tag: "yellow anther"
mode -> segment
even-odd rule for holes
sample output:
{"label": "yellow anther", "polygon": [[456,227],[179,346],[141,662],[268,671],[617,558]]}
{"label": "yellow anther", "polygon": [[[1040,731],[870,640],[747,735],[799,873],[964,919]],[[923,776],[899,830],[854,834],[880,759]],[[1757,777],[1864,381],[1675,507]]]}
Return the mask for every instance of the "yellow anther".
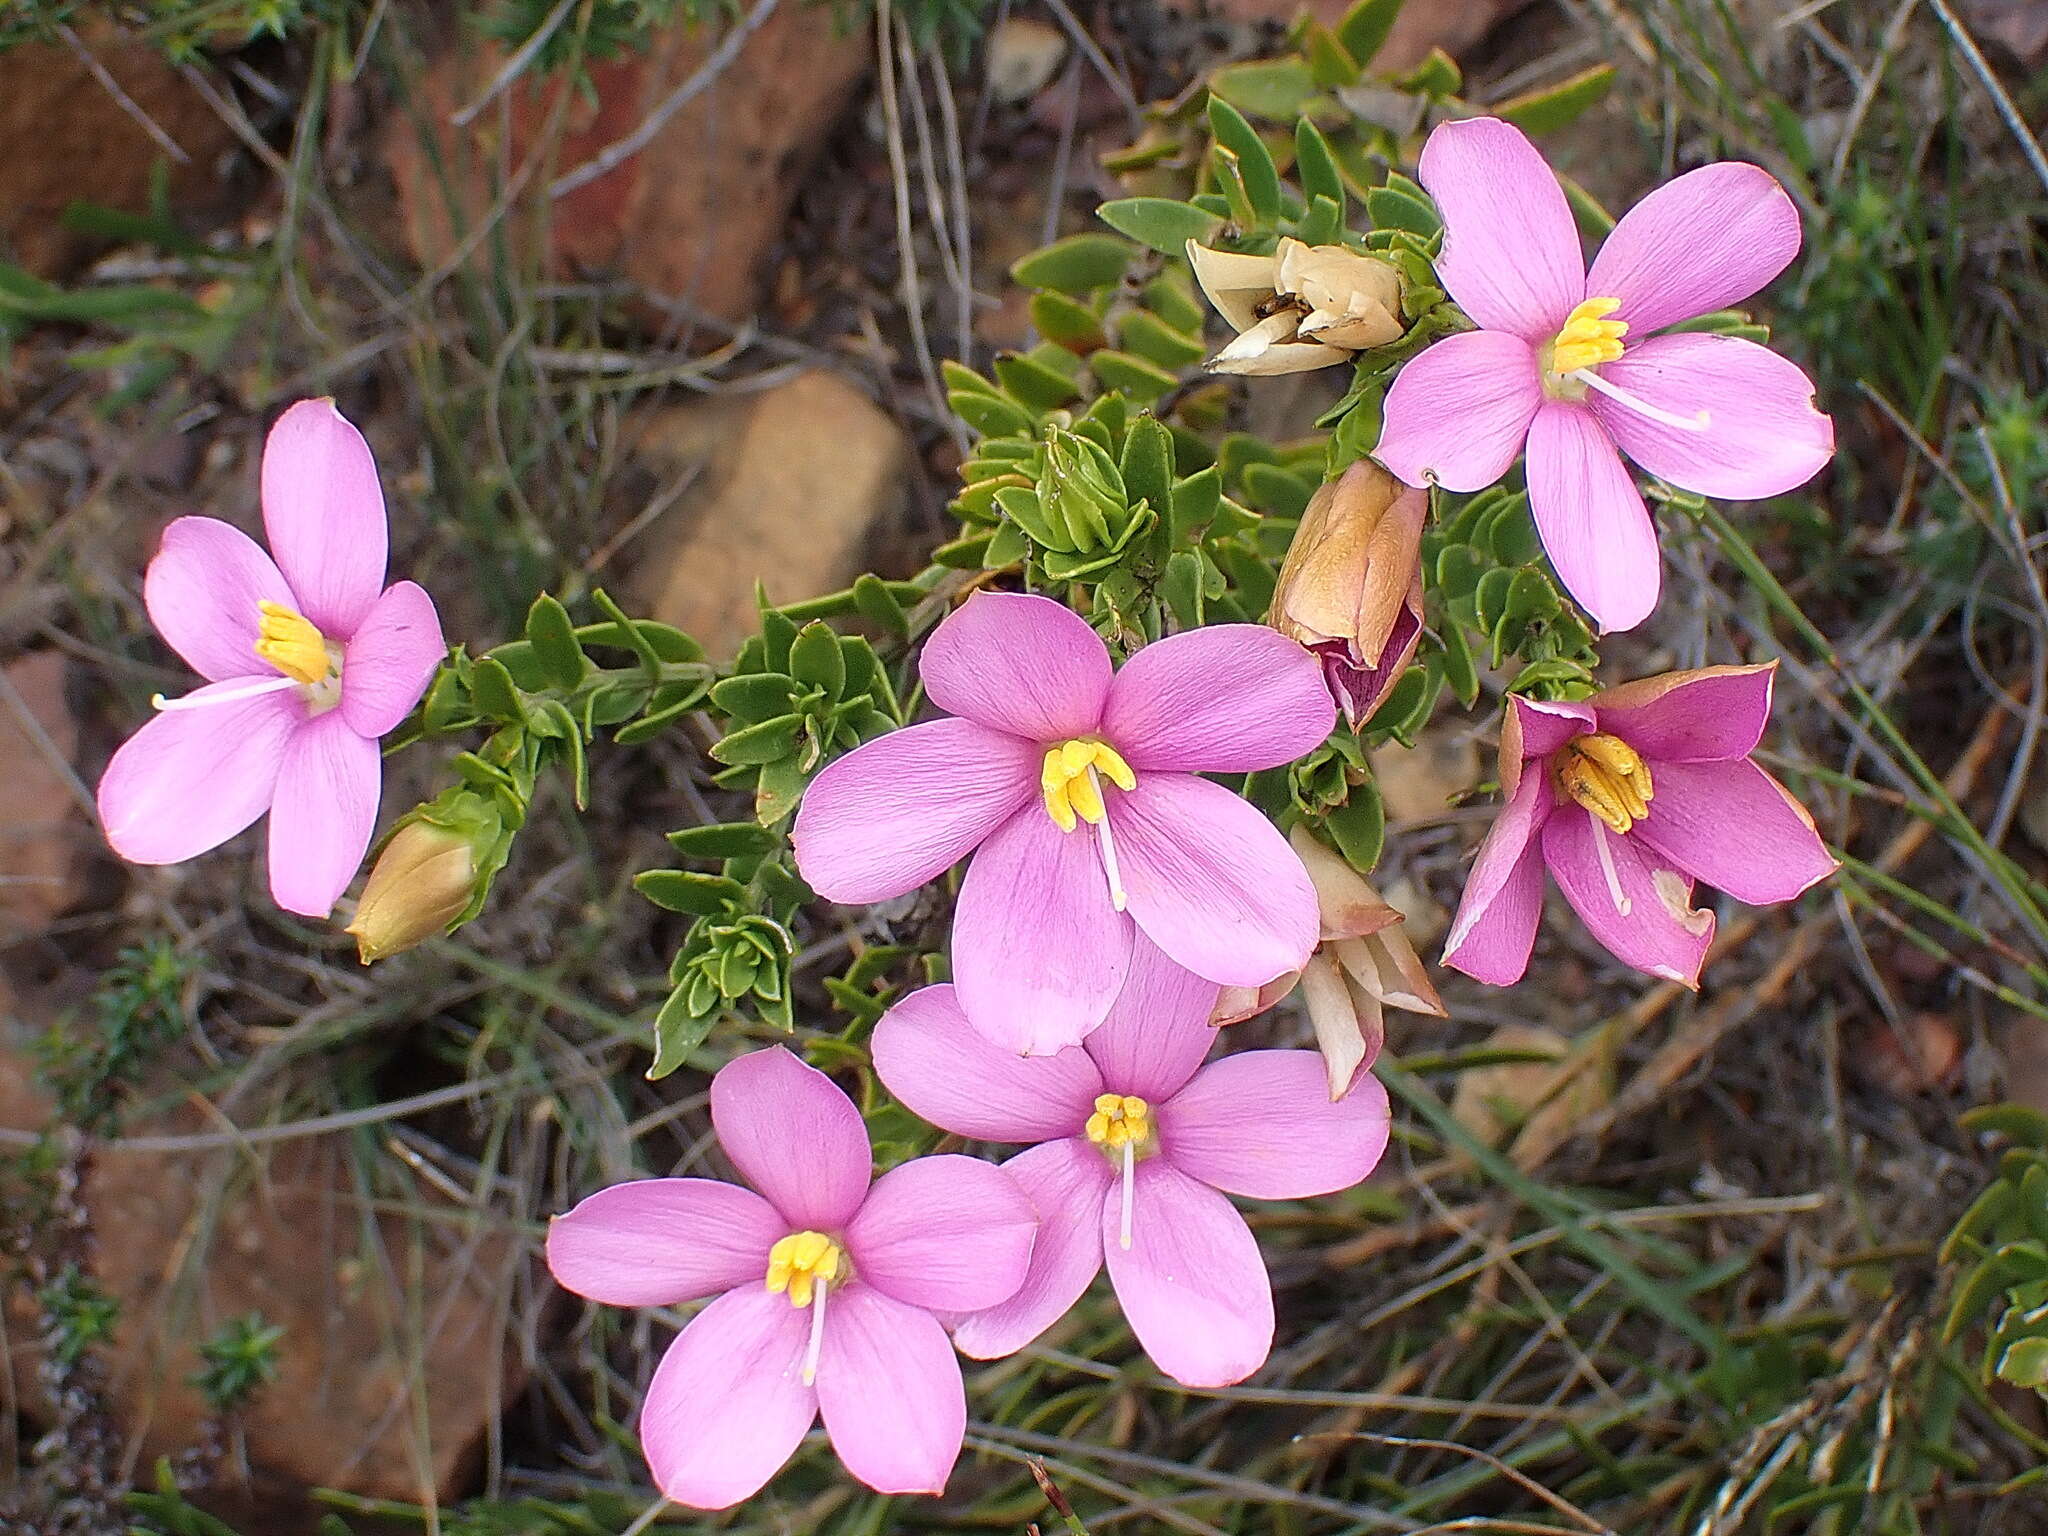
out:
{"label": "yellow anther", "polygon": [[1621,307],[1621,300],[1611,297],[1588,298],[1572,311],[1552,343],[1550,372],[1559,375],[1620,359],[1624,350],[1620,340],[1629,330],[1628,322],[1605,318]]}
{"label": "yellow anther", "polygon": [[771,1248],[765,1286],[770,1292],[787,1294],[792,1305],[802,1309],[812,1303],[815,1286],[837,1284],[845,1270],[844,1252],[834,1240],[822,1233],[807,1230],[785,1236]]}
{"label": "yellow anther", "polygon": [[334,667],[327,640],[316,626],[296,612],[270,600],[263,600],[259,602],[260,632],[253,648],[257,655],[297,682],[310,686],[322,682]]}
{"label": "yellow anther", "polygon": [[1096,1097],[1094,1109],[1085,1126],[1085,1134],[1091,1142],[1107,1151],[1119,1152],[1128,1144],[1139,1151],[1149,1148],[1153,1135],[1148,1102],[1137,1096],[1106,1093]]}
{"label": "yellow anther", "polygon": [[1086,738],[1075,738],[1049,748],[1042,764],[1041,785],[1046,811],[1063,831],[1073,831],[1082,820],[1094,825],[1103,824],[1106,814],[1099,779],[1105,777],[1122,790],[1134,789],[1137,777],[1122,757],[1106,743]]}
{"label": "yellow anther", "polygon": [[1626,834],[1636,822],[1646,816],[1654,791],[1650,769],[1640,755],[1622,739],[1602,732],[1574,738],[1559,756],[1556,769],[1558,785],[1567,796],[1590,811],[1617,834]]}

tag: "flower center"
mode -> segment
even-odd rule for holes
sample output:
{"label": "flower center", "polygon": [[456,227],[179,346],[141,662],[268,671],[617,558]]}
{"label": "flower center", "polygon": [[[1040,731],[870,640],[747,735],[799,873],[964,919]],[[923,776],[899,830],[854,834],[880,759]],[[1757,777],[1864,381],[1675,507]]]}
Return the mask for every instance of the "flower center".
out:
{"label": "flower center", "polygon": [[1122,1191],[1120,1229],[1120,1244],[1125,1250],[1131,1248],[1134,1210],[1134,1171],[1136,1162],[1154,1155],[1159,1151],[1157,1133],[1151,1118],[1151,1107],[1143,1097],[1111,1092],[1097,1096],[1083,1133],[1112,1163],[1120,1166]]}
{"label": "flower center", "polygon": [[1556,778],[1559,789],[1617,834],[1625,834],[1646,815],[1654,792],[1650,769],[1639,753],[1620,738],[1603,732],[1576,737],[1557,755]]}
{"label": "flower center", "polygon": [[253,648],[257,655],[297,682],[310,687],[323,681],[333,667],[326,639],[317,627],[297,612],[270,600],[259,601],[260,631]]}
{"label": "flower center", "polygon": [[1550,345],[1550,363],[1546,374],[1559,378],[1587,368],[1617,360],[1624,354],[1621,339],[1630,329],[1626,321],[1607,318],[1621,307],[1621,300],[1613,297],[1593,297],[1574,308]]}
{"label": "flower center", "polygon": [[1136,787],[1136,775],[1121,755],[1106,743],[1090,738],[1074,738],[1046,749],[1040,784],[1047,813],[1063,832],[1073,832],[1083,820],[1096,827],[1113,904],[1117,911],[1125,910],[1126,896],[1122,887],[1113,834],[1106,810],[1101,780],[1106,776],[1115,787],[1128,792]]}
{"label": "flower center", "polygon": [[812,1309],[810,1337],[802,1369],[803,1384],[814,1383],[821,1348],[827,1297],[832,1287],[851,1279],[851,1267],[840,1244],[823,1233],[806,1229],[783,1237],[771,1247],[765,1281],[767,1291],[787,1295],[792,1306]]}
{"label": "flower center", "polygon": [[342,646],[329,639],[307,618],[279,603],[262,599],[259,603],[259,633],[251,649],[257,657],[278,670],[279,677],[255,677],[207,695],[167,698],[161,694],[152,697],[152,706],[161,711],[200,708],[238,703],[263,695],[297,690],[312,718],[336,708],[341,700]]}

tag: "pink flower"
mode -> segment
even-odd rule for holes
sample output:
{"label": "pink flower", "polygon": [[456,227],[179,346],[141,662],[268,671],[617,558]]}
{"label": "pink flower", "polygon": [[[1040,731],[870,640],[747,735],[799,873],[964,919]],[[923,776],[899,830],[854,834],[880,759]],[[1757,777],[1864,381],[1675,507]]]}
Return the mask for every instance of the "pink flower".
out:
{"label": "pink flower", "polygon": [[412,581],[384,587],[387,530],[382,496],[369,446],[328,399],[299,401],[282,414],[269,434],[260,470],[264,522],[276,561],[240,530],[215,519],[188,515],[169,524],[144,579],[145,606],[160,636],[208,682],[183,698],[155,700],[161,712],[118,749],[98,787],[98,807],[108,841],[121,857],[140,864],[177,863],[213,849],[270,811],[269,876],[272,896],[286,911],[325,917],[358,869],[373,833],[381,788],[379,738],[396,727],[418,702],[446,648],[432,599]]}
{"label": "pink flower", "polygon": [[1136,929],[1188,969],[1219,983],[1255,986],[1304,964],[1318,937],[1316,896],[1300,861],[1257,808],[1200,773],[1244,773],[1285,763],[1321,744],[1334,723],[1334,707],[1313,656],[1267,627],[1237,624],[1198,629],[1145,646],[1114,676],[1105,645],[1082,618],[1047,597],[979,592],[939,625],[922,652],[920,674],[930,699],[953,716],[884,735],[829,765],[809,786],[792,833],[799,871],[822,897],[852,905],[900,896],[975,853],[960,890],[951,953],[960,1006],[993,1039],[1013,1051],[1046,1054],[1077,1043],[1103,1019],[1124,981]]}
{"label": "pink flower", "polygon": [[1138,1341],[1163,1372],[1189,1386],[1221,1386],[1244,1380],[1266,1360],[1275,1326],[1271,1288],[1256,1242],[1226,1193],[1261,1199],[1303,1198],[1348,1188],[1373,1171],[1389,1138],[1386,1090],[1368,1076],[1342,1101],[1331,1103],[1319,1054],[1302,1050],[1250,1051],[1199,1066],[1217,1033],[1208,1023],[1219,988],[1175,965],[1141,936],[1125,986],[1106,1022],[1081,1045],[1039,1058],[1011,1055],[969,1025],[952,986],[927,987],[900,1002],[878,1024],[871,1044],[877,1071],[896,1098],[934,1125],[978,1140],[1037,1143],[1003,1164],[1034,1202],[1044,1223],[1028,1274],[1014,1298],[957,1322],[954,1343],[971,1357],[994,1358],[1022,1348],[1070,1308],[1104,1265]]}
{"label": "pink flower", "polygon": [[1756,498],[1785,492],[1814,476],[1833,453],[1833,423],[1813,408],[1813,385],[1797,367],[1753,342],[1720,335],[1668,332],[1673,325],[1738,303],[1759,291],[1795,257],[1802,239],[1797,211],[1777,181],[1757,166],[1729,161],[1695,169],[1651,193],[1615,225],[1588,272],[1567,200],[1541,155],[1518,129],[1497,119],[1480,118],[1440,124],[1424,147],[1418,174],[1443,213],[1445,235],[1437,276],[1480,330],[1446,337],[1401,369],[1389,392],[1377,458],[1407,483],[1473,491],[1498,481],[1526,445],[1529,501],[1544,546],[1565,586],[1606,631],[1631,629],[1653,611],[1662,570],[1653,525],[1618,450],[1673,486],[1716,497]]}
{"label": "pink flower", "polygon": [[617,1306],[662,1306],[715,1297],[676,1337],[653,1375],[639,1416],[642,1447],[659,1490],[679,1505],[724,1509],[753,1495],[782,1467],[820,1414],[840,1460],[862,1482],[883,1493],[942,1493],[963,1441],[966,1399],[958,1360],[933,1310],[972,1311],[1014,1295],[1027,1270],[1038,1219],[1019,1185],[993,1165],[963,1156],[932,1156],[904,1163],[870,1183],[871,1151],[859,1110],[831,1080],[779,1046],[741,1056],[715,1074],[710,1092],[713,1126],[730,1160],[755,1189],[694,1177],[639,1180],[602,1189],[550,1224],[545,1251],[556,1281],[582,1297]]}
{"label": "pink flower", "polygon": [[1713,915],[1690,905],[1695,879],[1753,905],[1790,901],[1837,868],[1807,813],[1778,782],[1749,760],[1769,717],[1775,663],[1668,673],[1611,688],[1583,702],[1537,702],[1512,695],[1500,742],[1501,782],[1508,801],[1482,845],[1448,936],[1444,962],[1487,983],[1511,985],[1526,971],[1541,910],[1546,865],[1587,928],[1619,959],[1648,973],[1694,987],[1714,929]]}

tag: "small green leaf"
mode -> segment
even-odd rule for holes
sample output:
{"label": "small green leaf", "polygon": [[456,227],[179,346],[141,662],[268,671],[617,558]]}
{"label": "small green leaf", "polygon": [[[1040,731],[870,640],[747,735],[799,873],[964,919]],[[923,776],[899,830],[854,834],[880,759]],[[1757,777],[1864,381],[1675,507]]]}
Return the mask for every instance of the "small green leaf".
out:
{"label": "small green leaf", "polygon": [[473,702],[485,716],[507,723],[524,723],[525,713],[520,694],[510,674],[502,664],[493,658],[486,657],[477,661],[471,670],[471,691]]}
{"label": "small green leaf", "polygon": [[1179,385],[1178,377],[1140,358],[1121,351],[1106,349],[1094,353],[1089,360],[1098,380],[1107,388],[1124,391],[1135,399],[1148,404],[1158,400]]}
{"label": "small green leaf", "polygon": [[1340,223],[1346,195],[1344,180],[1336,158],[1326,137],[1310,118],[1302,117],[1297,124],[1295,136],[1296,156],[1295,175],[1306,200],[1312,203],[1318,196],[1328,198],[1337,205]]}
{"label": "small green leaf", "polygon": [[702,825],[678,830],[667,834],[669,844],[687,858],[722,859],[759,856],[771,852],[777,842],[773,835],[751,821]]}
{"label": "small green leaf", "polygon": [[1174,330],[1148,311],[1136,310],[1126,314],[1119,325],[1118,344],[1120,349],[1166,370],[1175,372],[1191,367],[1203,359],[1207,350],[1198,335],[1191,336]]}
{"label": "small green leaf", "polygon": [[1181,256],[1189,239],[1204,245],[1214,238],[1222,222],[1207,212],[1177,200],[1155,197],[1135,197],[1109,201],[1097,207],[1097,216],[1110,227],[1145,246],[1169,256]]}
{"label": "small green leaf", "polygon": [[738,720],[756,722],[789,713],[792,697],[798,691],[796,680],[787,673],[759,672],[723,679],[710,689],[710,699],[716,709]]}
{"label": "small green leaf", "polygon": [[1438,100],[1458,93],[1463,83],[1462,72],[1456,62],[1441,47],[1434,47],[1419,65],[1396,81],[1403,88]]}
{"label": "small green leaf", "polygon": [[718,1016],[716,1011],[697,1013],[690,1006],[688,985],[675,990],[662,1006],[654,1021],[655,1043],[654,1059],[646,1074],[649,1081],[661,1079],[686,1064],[703,1043]]}
{"label": "small green leaf", "polygon": [[837,699],[845,681],[845,668],[840,649],[840,637],[822,620],[805,625],[791,646],[790,673],[801,683],[822,690],[828,699]]}
{"label": "small green leaf", "polygon": [[1033,326],[1042,338],[1078,353],[1085,353],[1106,343],[1100,316],[1090,306],[1061,293],[1047,290],[1033,294],[1029,302],[1029,314]]}
{"label": "small green leaf", "polygon": [[1370,781],[1353,787],[1346,802],[1326,813],[1324,824],[1345,859],[1361,874],[1369,874],[1378,863],[1384,845],[1385,827],[1384,803],[1376,783]]}
{"label": "small green leaf", "polygon": [[1403,0],[1359,0],[1337,25],[1336,38],[1353,61],[1363,68],[1371,66],[1384,44],[1402,8]]}
{"label": "small green leaf", "polygon": [[1492,115],[1509,122],[1531,135],[1541,135],[1566,127],[1608,94],[1616,78],[1616,71],[1611,64],[1598,64],[1553,85],[1530,91],[1494,105],[1489,109]]}
{"label": "small green leaf", "polygon": [[1317,92],[1317,83],[1308,63],[1298,57],[1273,60],[1257,60],[1226,65],[1212,70],[1209,79],[1211,91],[1244,111],[1269,119],[1282,120],[1295,117]]}
{"label": "small green leaf", "polygon": [[1198,536],[1214,518],[1220,500],[1222,480],[1220,470],[1213,465],[1178,481],[1174,488],[1171,501],[1172,542],[1180,544]]}
{"label": "small green leaf", "polygon": [[1468,709],[1474,706],[1478,698],[1481,685],[1465,627],[1454,623],[1444,627],[1441,635],[1443,666],[1445,680],[1462,706]]}
{"label": "small green leaf", "polygon": [[1020,259],[1010,269],[1011,278],[1023,288],[1052,289],[1078,298],[1121,281],[1133,254],[1130,243],[1110,235],[1085,233],[1063,238]]}
{"label": "small green leaf", "polygon": [[745,889],[739,882],[723,876],[693,871],[659,869],[644,871],[634,877],[635,888],[647,899],[666,910],[704,915],[716,914],[745,900]]}
{"label": "small green leaf", "polygon": [[1259,224],[1269,226],[1280,216],[1281,194],[1277,168],[1264,142],[1239,111],[1221,96],[1211,93],[1208,106],[1208,119],[1217,143],[1234,157],[1252,211]]}
{"label": "small green leaf", "polygon": [[574,627],[565,608],[553,596],[543,593],[534,600],[526,619],[525,637],[548,683],[563,690],[573,690],[582,682],[589,669],[589,663],[575,635]]}
{"label": "small green leaf", "polygon": [[986,438],[1031,432],[1036,423],[1031,414],[1005,396],[957,390],[948,394],[948,405],[966,424]]}
{"label": "small green leaf", "polygon": [[909,632],[909,618],[903,604],[886,583],[871,573],[858,577],[853,588],[856,605],[862,616],[870,623],[899,637],[907,636]]}
{"label": "small green leaf", "polygon": [[1079,398],[1080,391],[1073,377],[1025,354],[1005,353],[995,359],[993,367],[1005,390],[1030,409],[1037,411],[1050,411],[1069,404]]}
{"label": "small green leaf", "polygon": [[791,756],[794,752],[802,718],[795,714],[787,714],[773,719],[745,727],[724,737],[709,750],[715,761],[736,766],[765,765]]}

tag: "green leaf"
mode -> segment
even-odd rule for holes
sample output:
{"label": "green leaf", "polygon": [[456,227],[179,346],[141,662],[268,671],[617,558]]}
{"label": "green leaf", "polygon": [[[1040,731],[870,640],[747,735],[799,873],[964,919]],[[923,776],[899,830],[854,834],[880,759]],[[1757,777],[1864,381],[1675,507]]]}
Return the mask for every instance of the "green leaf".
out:
{"label": "green leaf", "polygon": [[507,723],[524,723],[525,715],[520,694],[510,674],[502,664],[493,658],[485,657],[476,662],[471,671],[471,691],[473,702],[485,716]]}
{"label": "green leaf", "polygon": [[589,668],[589,662],[576,638],[574,627],[563,604],[544,592],[533,601],[526,619],[525,636],[547,682],[564,690],[573,690],[581,683]]}
{"label": "green leaf", "polygon": [[1960,1127],[1972,1135],[1999,1135],[2020,1146],[2048,1149],[2048,1115],[2016,1103],[2002,1103],[1967,1110],[1959,1116]]}
{"label": "green leaf", "polygon": [[822,690],[829,700],[838,698],[845,682],[845,666],[841,655],[840,637],[821,620],[805,625],[791,646],[790,673],[800,682]]}
{"label": "green leaf", "polygon": [[1277,517],[1300,518],[1317,487],[1291,471],[1267,464],[1251,464],[1246,467],[1243,478],[1246,496],[1259,511]]}
{"label": "green leaf", "polygon": [[792,756],[801,726],[801,717],[792,713],[743,728],[724,737],[709,750],[715,761],[736,766],[763,765]]}
{"label": "green leaf", "polygon": [[1208,105],[1208,119],[1217,143],[1234,157],[1252,211],[1258,223],[1269,226],[1278,219],[1281,208],[1281,193],[1277,169],[1264,142],[1239,111],[1223,98],[1212,93]]}
{"label": "green leaf", "polygon": [[1133,256],[1131,244],[1114,236],[1085,232],[1061,239],[1018,260],[1010,269],[1011,278],[1023,288],[1048,289],[1079,297],[1120,282]]}
{"label": "green leaf", "polygon": [[797,687],[796,680],[787,673],[757,672],[721,680],[710,689],[710,699],[716,709],[738,720],[757,722],[788,713]]}
{"label": "green leaf", "polygon": [[1212,465],[1177,482],[1171,498],[1171,541],[1180,545],[1198,536],[1214,518],[1221,496],[1221,472]]}
{"label": "green leaf", "polygon": [[1295,136],[1296,157],[1295,175],[1305,198],[1311,205],[1318,196],[1328,198],[1337,205],[1340,224],[1346,196],[1345,184],[1340,167],[1326,137],[1310,118],[1302,117],[1297,124]]}
{"label": "green leaf", "polygon": [[1107,388],[1124,391],[1135,399],[1148,404],[1159,399],[1177,387],[1180,381],[1178,377],[1140,358],[1118,350],[1104,349],[1093,354],[1089,360],[1098,380]]}
{"label": "green leaf", "polygon": [[1441,219],[1433,205],[1418,193],[1412,194],[1391,180],[1389,185],[1368,190],[1365,200],[1367,212],[1374,229],[1396,229],[1423,236],[1434,235],[1441,227]]}
{"label": "green leaf", "polygon": [[1361,874],[1369,874],[1378,863],[1384,845],[1385,829],[1384,803],[1376,783],[1370,781],[1353,787],[1345,803],[1326,813],[1324,824],[1345,859]]}
{"label": "green leaf", "polygon": [[1527,92],[1492,106],[1491,115],[1506,120],[1531,135],[1542,135],[1567,126],[1608,94],[1616,78],[1616,70],[1610,64],[1598,64],[1550,86]]}
{"label": "green leaf", "polygon": [[1100,316],[1088,305],[1058,292],[1048,290],[1033,294],[1029,302],[1029,313],[1032,325],[1042,338],[1077,352],[1087,352],[1106,343]]}
{"label": "green leaf", "polygon": [[1465,627],[1455,623],[1444,626],[1441,634],[1444,677],[1462,706],[1470,710],[1477,702],[1481,685]]}
{"label": "green leaf", "polygon": [[661,1079],[686,1064],[703,1043],[718,1016],[718,1011],[696,1012],[689,1006],[689,986],[676,988],[664,1004],[654,1020],[655,1044],[654,1059],[646,1074],[649,1081]]}
{"label": "green leaf", "polygon": [[996,357],[993,365],[995,373],[1007,392],[1033,411],[1050,411],[1069,404],[1079,398],[1081,391],[1071,376],[1026,354],[1006,353]]}
{"label": "green leaf", "polygon": [[1295,237],[1310,245],[1327,245],[1340,243],[1343,232],[1343,212],[1339,205],[1326,196],[1318,195],[1310,200],[1308,210],[1296,226]]}
{"label": "green leaf", "polygon": [[1246,112],[1270,119],[1282,120],[1295,117],[1317,92],[1317,82],[1308,64],[1298,57],[1272,60],[1258,60],[1226,65],[1211,71],[1209,82],[1212,92]]}
{"label": "green leaf", "polygon": [[647,899],[666,910],[706,915],[719,913],[744,901],[746,889],[737,881],[723,876],[693,871],[659,869],[644,871],[634,877],[634,887]]}
{"label": "green leaf", "polygon": [[1189,239],[1205,245],[1214,238],[1223,221],[1210,214],[1181,201],[1156,197],[1134,197],[1109,201],[1097,207],[1097,216],[1112,228],[1147,247],[1170,256],[1181,256]]}
{"label": "green leaf", "polygon": [[1208,312],[1203,304],[1195,299],[1188,279],[1181,271],[1171,270],[1162,273],[1145,286],[1142,296],[1146,307],[1174,331],[1199,338]]}
{"label": "green leaf", "polygon": [[976,432],[989,437],[1028,433],[1036,426],[1034,416],[1006,397],[987,393],[956,390],[948,393],[948,406]]}
{"label": "green leaf", "polygon": [[1174,492],[1172,470],[1173,449],[1171,432],[1156,418],[1146,415],[1132,422],[1127,432],[1119,468],[1129,502],[1134,505],[1142,500],[1161,512],[1171,507]]}
{"label": "green leaf", "polygon": [[1193,366],[1205,357],[1207,349],[1198,336],[1192,336],[1173,330],[1158,317],[1144,310],[1126,313],[1119,326],[1118,345],[1124,351],[1166,370],[1176,372]]}
{"label": "green leaf", "polygon": [[1462,72],[1456,62],[1441,47],[1434,47],[1419,65],[1396,81],[1403,88],[1438,100],[1458,93],[1463,83]]}
{"label": "green leaf", "polygon": [[1383,47],[1402,8],[1403,0],[1359,0],[1337,25],[1336,38],[1353,61],[1362,67],[1369,67]]}
{"label": "green leaf", "polygon": [[903,604],[885,581],[868,572],[856,580],[853,589],[857,609],[868,622],[899,637],[907,636],[909,632],[909,618]]}
{"label": "green leaf", "polygon": [[775,836],[752,822],[737,822],[704,825],[681,829],[667,834],[669,844],[686,857],[713,859],[755,857],[772,851],[776,842]]}
{"label": "green leaf", "polygon": [[1333,33],[1321,23],[1312,19],[1304,24],[1301,39],[1301,48],[1316,84],[1326,90],[1354,86],[1359,82],[1362,72],[1358,63]]}

